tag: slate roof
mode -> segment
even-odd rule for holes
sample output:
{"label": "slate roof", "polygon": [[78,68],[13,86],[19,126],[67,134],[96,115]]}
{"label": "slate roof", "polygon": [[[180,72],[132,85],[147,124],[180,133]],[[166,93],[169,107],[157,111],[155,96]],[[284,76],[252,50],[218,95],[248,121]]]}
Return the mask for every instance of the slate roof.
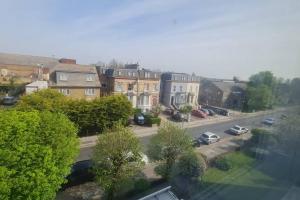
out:
{"label": "slate roof", "polygon": [[246,83],[240,83],[232,81],[212,81],[212,85],[213,84],[221,90],[225,95],[228,94],[229,94],[234,91],[238,91],[245,90],[247,86]]}

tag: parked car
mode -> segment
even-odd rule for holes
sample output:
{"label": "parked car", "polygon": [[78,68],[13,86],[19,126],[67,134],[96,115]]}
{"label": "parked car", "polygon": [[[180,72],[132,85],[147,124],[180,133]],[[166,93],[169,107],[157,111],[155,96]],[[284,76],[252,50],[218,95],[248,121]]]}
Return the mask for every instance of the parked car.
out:
{"label": "parked car", "polygon": [[206,132],[200,135],[200,139],[207,144],[215,143],[216,142],[220,141],[221,138],[219,138],[221,137],[213,133],[209,132]]}
{"label": "parked car", "polygon": [[231,128],[230,127],[230,132],[234,133],[236,135],[240,135],[248,132],[249,130],[247,128],[236,125],[234,126]]}
{"label": "parked car", "polygon": [[267,118],[263,120],[262,123],[267,125],[271,125],[270,126],[274,124],[275,120],[274,118]]}
{"label": "parked car", "polygon": [[174,111],[174,109],[170,108],[166,108],[164,111],[165,114],[169,115],[173,115]]}
{"label": "parked car", "polygon": [[210,116],[213,116],[217,114],[211,109],[207,109],[209,113]]}
{"label": "parked car", "polygon": [[82,160],[84,161],[80,161],[73,164],[70,175],[67,176],[67,180],[68,182],[62,186],[62,189],[66,189],[66,188],[82,184],[86,182],[92,181],[94,179],[94,175],[91,170],[92,168],[92,161],[90,160]]}
{"label": "parked car", "polygon": [[173,119],[180,122],[187,121],[187,119],[185,115],[179,112],[178,112],[172,116]]}
{"label": "parked car", "polygon": [[7,97],[3,97],[2,102],[3,105],[12,105],[16,103],[17,101],[15,97],[11,96],[5,96]]}
{"label": "parked car", "polygon": [[192,110],[192,115],[203,118],[206,118],[207,116],[205,113],[200,110]]}
{"label": "parked car", "polygon": [[209,111],[207,109],[202,108],[199,110],[203,112],[207,115],[209,115]]}
{"label": "parked car", "polygon": [[200,146],[202,143],[202,141],[200,137],[198,138],[196,138],[192,140],[192,143],[193,147],[200,147]]}
{"label": "parked car", "polygon": [[143,114],[141,113],[137,114],[134,115],[134,120],[136,124],[140,125],[144,125],[145,123],[145,118]]}

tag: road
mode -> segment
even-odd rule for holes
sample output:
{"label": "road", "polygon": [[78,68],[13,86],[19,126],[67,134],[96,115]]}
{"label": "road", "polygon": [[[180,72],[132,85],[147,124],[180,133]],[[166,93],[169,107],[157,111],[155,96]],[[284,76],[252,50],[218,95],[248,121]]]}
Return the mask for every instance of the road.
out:
{"label": "road", "polygon": [[[271,116],[275,118],[277,120],[282,113],[283,112],[277,112],[275,113],[270,115],[264,116],[255,116],[244,119],[238,119],[230,121],[212,124],[199,126],[198,127],[188,128],[187,131],[190,136],[194,138],[198,137],[200,134],[206,131],[209,131],[217,134],[222,138],[231,137],[235,137],[229,133],[228,134],[228,129],[232,127],[234,125],[238,125],[243,126],[249,129],[262,126],[261,121],[265,118]],[[78,156],[77,161],[86,160],[90,158],[92,154],[93,148],[94,147],[87,147],[85,148],[81,148],[80,151],[80,155]],[[152,135],[148,136],[142,137],[139,138],[141,142],[144,149],[145,150],[152,136]]]}

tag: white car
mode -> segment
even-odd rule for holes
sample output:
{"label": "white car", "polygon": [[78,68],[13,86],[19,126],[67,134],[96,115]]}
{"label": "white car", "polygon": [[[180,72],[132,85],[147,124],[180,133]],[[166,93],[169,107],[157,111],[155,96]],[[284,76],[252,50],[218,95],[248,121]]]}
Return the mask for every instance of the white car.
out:
{"label": "white car", "polygon": [[267,118],[263,120],[262,123],[267,125],[271,125],[270,126],[274,124],[275,120],[274,118]]}
{"label": "white car", "polygon": [[206,143],[207,144],[215,143],[216,142],[220,141],[221,138],[219,138],[221,137],[213,133],[209,132],[206,132],[200,135],[200,139]]}
{"label": "white car", "polygon": [[249,130],[247,128],[236,125],[234,126],[231,128],[230,127],[230,132],[231,132],[237,135],[242,135],[240,134],[247,133]]}

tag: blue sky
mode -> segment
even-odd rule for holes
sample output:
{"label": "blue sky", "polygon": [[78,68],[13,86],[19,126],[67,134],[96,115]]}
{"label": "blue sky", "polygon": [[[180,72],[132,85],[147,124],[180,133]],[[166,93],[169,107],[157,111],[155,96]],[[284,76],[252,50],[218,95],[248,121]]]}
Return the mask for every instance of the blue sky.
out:
{"label": "blue sky", "polygon": [[76,58],[79,63],[88,64],[100,61],[107,62],[113,58],[125,63],[138,62],[144,67],[166,71],[173,71],[190,73],[194,72],[202,76],[225,78],[236,76],[246,79],[249,75],[262,70],[271,70],[278,76],[289,78],[300,76],[300,0],[294,0],[154,0],[99,0],[95,1],[69,0],[10,0],[4,1],[0,0],[0,52],[5,52],[46,56],[65,57]]}

